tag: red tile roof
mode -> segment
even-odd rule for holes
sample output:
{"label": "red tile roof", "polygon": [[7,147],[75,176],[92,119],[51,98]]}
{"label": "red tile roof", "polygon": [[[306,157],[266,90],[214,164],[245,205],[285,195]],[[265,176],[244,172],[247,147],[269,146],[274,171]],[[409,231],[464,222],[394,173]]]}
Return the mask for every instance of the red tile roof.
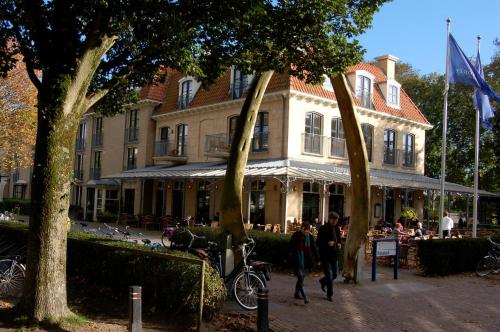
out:
{"label": "red tile roof", "polygon": [[[184,76],[178,72],[169,69],[167,79],[164,84],[144,88],[140,95],[144,95],[149,96],[149,99],[159,100],[163,99],[164,103],[156,110],[155,114],[160,114],[172,112],[178,110],[178,90],[179,88],[178,81]],[[400,92],[400,109],[388,106],[382,93],[377,86],[373,92],[374,109],[380,112],[403,118],[425,124],[429,124],[429,122],[414,103],[410,99],[402,88]],[[321,85],[315,85],[307,84],[295,77],[290,76],[286,73],[275,73],[272,78],[266,90],[267,93],[293,90],[329,99],[335,100],[335,93],[326,89]],[[190,103],[188,107],[195,107],[220,103],[231,100],[230,85],[230,72],[228,69],[216,82],[207,88],[200,88]],[[366,63],[362,63],[348,68],[347,73],[357,70],[366,70],[375,76],[375,83],[380,83],[387,82],[387,78],[380,68]],[[357,105],[361,106],[360,100],[354,98]]]}

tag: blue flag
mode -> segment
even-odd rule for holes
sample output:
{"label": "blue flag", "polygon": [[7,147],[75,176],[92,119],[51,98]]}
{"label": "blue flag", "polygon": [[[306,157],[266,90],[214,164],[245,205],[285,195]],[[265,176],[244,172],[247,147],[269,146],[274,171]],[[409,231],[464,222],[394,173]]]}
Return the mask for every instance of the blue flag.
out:
{"label": "blue flag", "polygon": [[448,81],[450,84],[455,83],[461,83],[471,85],[476,89],[486,96],[494,99],[495,101],[500,102],[500,97],[491,88],[485,80],[479,73],[461,49],[451,34],[449,34],[449,57],[447,62],[448,76]]}
{"label": "blue flag", "polygon": [[[473,99],[474,105],[479,112],[483,123],[484,127],[491,129],[491,125],[488,120],[494,116],[493,110],[490,104],[488,97],[476,88],[475,90]],[[481,78],[485,79],[484,78],[484,74],[480,58],[480,54],[478,49],[478,51],[475,63],[475,68],[479,74]]]}

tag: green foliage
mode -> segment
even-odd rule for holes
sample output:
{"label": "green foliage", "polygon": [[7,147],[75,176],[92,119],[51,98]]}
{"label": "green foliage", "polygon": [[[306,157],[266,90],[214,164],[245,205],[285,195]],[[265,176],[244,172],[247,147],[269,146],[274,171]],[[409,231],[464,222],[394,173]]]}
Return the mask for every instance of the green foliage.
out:
{"label": "green foliage", "polygon": [[8,211],[17,214],[26,215],[30,215],[31,213],[31,201],[27,200],[21,200],[15,199],[5,198],[3,202],[0,202],[0,212]]}
{"label": "green foliage", "polygon": [[[448,116],[446,180],[452,182],[471,186],[473,182],[473,168],[470,161],[474,159],[474,142],[475,122],[475,112],[472,101],[473,87],[458,84],[451,84],[448,99]],[[397,64],[396,72],[398,81],[434,127],[426,132],[425,149],[426,153],[425,164],[425,174],[434,178],[440,178],[441,167],[442,117],[443,107],[444,75],[434,73],[421,75],[408,64]],[[498,111],[497,115],[493,121],[496,125],[491,133],[482,129],[480,145],[480,181],[479,185],[481,189],[493,191],[500,189],[499,184],[500,170],[498,156],[500,156],[500,128]],[[496,53],[491,66],[485,66],[485,71],[490,82],[497,82],[499,77],[498,64],[495,71],[495,63],[500,62],[498,52]]]}
{"label": "green foliage", "polygon": [[410,207],[406,207],[401,213],[401,217],[403,217],[407,219],[408,220],[414,221],[418,220],[418,215],[415,209]]}
{"label": "green foliage", "polygon": [[[175,261],[166,257],[151,256],[151,249],[131,243],[100,238],[89,234],[79,233],[68,233],[68,260],[67,273],[68,277],[86,281],[102,288],[111,289],[118,300],[127,301],[128,285],[141,285],[143,289],[143,301],[145,308],[163,312],[170,312],[178,310],[194,312],[198,306],[200,266],[189,263]],[[225,298],[225,288],[217,273],[211,267],[207,267],[205,277],[205,292],[204,304],[207,310],[218,311]],[[12,241],[24,245],[26,241],[27,233],[27,226],[17,223],[1,223],[0,228],[0,234]],[[175,256],[195,258],[191,254],[174,251],[165,250],[161,251]]]}
{"label": "green foliage", "polygon": [[109,211],[106,210],[98,213],[97,214],[97,220],[100,222],[106,223],[115,222],[117,219],[117,214],[113,213]]}
{"label": "green foliage", "polygon": [[463,272],[474,271],[479,260],[486,255],[492,245],[484,238],[480,238],[474,239],[468,238],[466,239],[446,239],[419,241],[417,243],[417,253],[420,264],[425,274],[430,275],[446,275]]}

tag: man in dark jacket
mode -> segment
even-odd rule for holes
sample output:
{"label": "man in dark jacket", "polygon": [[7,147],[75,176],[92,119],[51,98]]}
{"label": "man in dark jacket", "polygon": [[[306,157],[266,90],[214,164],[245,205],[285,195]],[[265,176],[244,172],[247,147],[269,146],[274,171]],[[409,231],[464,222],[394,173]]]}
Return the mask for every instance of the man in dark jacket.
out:
{"label": "man in dark jacket", "polygon": [[329,213],[328,223],[321,226],[318,232],[317,243],[319,250],[320,258],[324,273],[325,276],[319,280],[323,291],[325,291],[325,286],[327,290],[327,299],[332,302],[333,288],[333,280],[335,280],[337,276],[337,264],[338,254],[340,250],[341,238],[340,228],[338,225],[339,216],[336,212]]}
{"label": "man in dark jacket", "polygon": [[294,297],[297,299],[303,299],[305,304],[309,302],[303,287],[304,286],[305,270],[312,268],[317,260],[317,252],[313,237],[310,233],[311,225],[306,221],[302,224],[301,228],[292,235],[289,246],[289,250],[292,260],[293,266],[297,279]]}

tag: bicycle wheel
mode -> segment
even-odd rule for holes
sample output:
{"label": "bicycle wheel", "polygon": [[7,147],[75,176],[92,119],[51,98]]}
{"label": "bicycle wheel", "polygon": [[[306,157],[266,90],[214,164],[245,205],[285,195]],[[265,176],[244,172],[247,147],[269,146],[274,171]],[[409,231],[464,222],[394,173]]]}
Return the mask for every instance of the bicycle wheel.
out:
{"label": "bicycle wheel", "polygon": [[496,265],[496,260],[494,257],[490,256],[484,256],[478,263],[476,267],[476,274],[481,277],[483,277],[491,273],[494,269]]}
{"label": "bicycle wheel", "polygon": [[25,270],[23,266],[11,260],[0,260],[0,297],[18,297],[22,295],[23,287],[24,286]]}
{"label": "bicycle wheel", "polygon": [[265,287],[263,282],[255,273],[251,272],[247,272],[243,271],[236,277],[233,286],[233,292],[236,300],[240,306],[247,310],[253,310],[257,309],[257,294],[259,287],[264,288]]}

